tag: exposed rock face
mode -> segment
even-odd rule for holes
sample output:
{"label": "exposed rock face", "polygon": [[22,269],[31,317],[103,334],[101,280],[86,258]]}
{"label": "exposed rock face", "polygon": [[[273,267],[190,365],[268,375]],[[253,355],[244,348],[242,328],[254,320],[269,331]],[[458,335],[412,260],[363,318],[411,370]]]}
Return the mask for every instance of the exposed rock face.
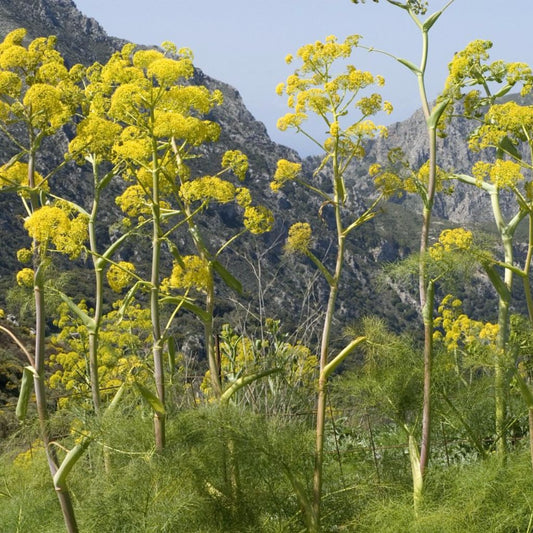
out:
{"label": "exposed rock face", "polygon": [[80,63],[87,64],[97,61],[104,61],[111,53],[122,45],[124,41],[108,36],[96,20],[84,16],[77,8],[73,0],[3,0],[0,6],[0,31],[3,36],[11,30],[22,27],[26,28],[31,39],[42,36],[54,35],[58,37],[58,49],[67,59],[70,64]]}

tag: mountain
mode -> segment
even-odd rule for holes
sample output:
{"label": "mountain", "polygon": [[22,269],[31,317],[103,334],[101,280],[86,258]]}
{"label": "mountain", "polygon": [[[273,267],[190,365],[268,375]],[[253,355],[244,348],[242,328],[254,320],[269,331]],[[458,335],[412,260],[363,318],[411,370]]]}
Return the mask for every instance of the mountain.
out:
{"label": "mountain", "polygon": [[[270,207],[276,215],[276,225],[271,233],[260,238],[245,237],[237,250],[226,257],[233,271],[238,272],[252,303],[242,301],[234,306],[234,295],[223,292],[219,294],[219,313],[222,320],[242,321],[243,312],[257,313],[260,300],[269,316],[280,316],[287,325],[293,327],[303,323],[312,326],[327,293],[327,287],[307,262],[283,256],[283,244],[288,227],[301,218],[308,219],[317,229],[321,255],[334,245],[324,228],[328,221],[328,208],[321,209],[320,202],[290,184],[282,193],[273,193],[268,186],[279,159],[301,160],[295,151],[271,141],[263,124],[255,119],[246,108],[237,90],[197,69],[193,81],[224,93],[224,104],[212,112],[209,118],[220,123],[223,132],[219,143],[207,149],[202,163],[204,171],[228,149],[240,149],[249,156],[250,168],[247,183],[257,201]],[[416,306],[408,294],[392,285],[378,287],[377,276],[381,265],[407,255],[418,246],[418,220],[412,214],[421,210],[415,200],[409,199],[391,203],[384,207],[384,212],[350,240],[345,278],[341,291],[338,316],[345,323],[369,313],[381,314],[397,327],[416,316]],[[3,0],[0,6],[0,38],[17,27],[26,27],[30,39],[40,36],[57,35],[57,47],[69,64],[103,62],[116,50],[122,47],[124,41],[108,36],[96,21],[81,14],[72,0]],[[413,165],[427,160],[427,145],[422,114],[418,111],[410,119],[390,126],[388,138],[370,142],[367,147],[368,156],[362,164],[354,164],[349,185],[354,199],[348,208],[361,212],[375,192],[366,170],[372,161],[384,161],[390,147],[401,146]],[[14,273],[19,267],[16,262],[15,251],[25,239],[20,222],[21,214],[18,199],[0,194],[0,231],[4,245],[0,250],[0,307],[4,302],[6,290],[12,285]],[[453,198],[440,197],[437,202],[437,215],[456,224],[468,224],[490,218],[490,205],[476,192],[459,188]],[[466,124],[458,122],[442,142],[441,166],[467,171],[474,161],[465,146]],[[66,196],[82,202],[88,191],[83,169],[72,166],[54,178],[54,182]],[[57,148],[66,145],[69,136],[66,130],[45,149],[40,163],[51,168],[61,161],[62,151]],[[232,222],[233,212],[226,207],[210,210],[209,230]],[[141,251],[130,245],[121,252],[123,258],[142,255]],[[7,160],[11,155],[6,144],[0,138],[0,159]],[[305,170],[312,173],[317,159],[310,157],[303,161]],[[104,224],[98,231],[107,239],[112,239],[112,229]]]}

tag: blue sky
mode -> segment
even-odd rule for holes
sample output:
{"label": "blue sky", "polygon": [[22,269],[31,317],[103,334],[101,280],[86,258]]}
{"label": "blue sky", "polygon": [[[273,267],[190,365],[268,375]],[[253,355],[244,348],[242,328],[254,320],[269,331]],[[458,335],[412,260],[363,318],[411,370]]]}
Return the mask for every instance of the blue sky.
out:
{"label": "blue sky", "polygon": [[[276,128],[277,118],[287,112],[284,99],[275,94],[275,86],[295,69],[285,64],[284,59],[288,53],[294,53],[301,45],[323,39],[331,33],[342,39],[351,34],[363,35],[363,44],[385,50],[416,63],[420,57],[419,31],[406,13],[382,0],[377,4],[369,0],[364,4],[355,5],[348,0],[74,0],[80,11],[98,21],[108,34],[142,44],[157,44],[169,40],[193,50],[196,64],[207,74],[230,84],[239,90],[247,107],[257,119],[263,122],[274,140],[297,149],[303,156],[316,151],[304,137],[290,132],[279,132]],[[494,42],[491,58],[533,63],[533,2],[529,0],[455,0],[431,31],[430,64],[428,71],[429,96],[436,97],[447,75],[447,65],[453,55],[473,39],[487,39]],[[395,111],[390,117],[381,117],[384,124],[408,118],[419,106],[416,82],[410,71],[384,56],[359,50],[350,61],[358,67],[386,77],[386,86],[381,94],[394,105]],[[439,10],[447,3],[443,0],[429,0],[430,13]]]}

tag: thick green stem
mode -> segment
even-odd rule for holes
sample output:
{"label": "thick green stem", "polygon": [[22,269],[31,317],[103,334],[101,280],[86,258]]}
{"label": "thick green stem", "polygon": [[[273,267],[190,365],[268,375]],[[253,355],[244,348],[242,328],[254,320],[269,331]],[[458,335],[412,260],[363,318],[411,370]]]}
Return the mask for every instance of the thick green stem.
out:
{"label": "thick green stem", "polygon": [[331,327],[334,314],[338,289],[344,261],[345,239],[341,217],[341,211],[340,192],[337,185],[342,176],[337,176],[337,160],[334,156],[333,163],[334,174],[336,178],[335,183],[335,213],[337,233],[337,255],[334,275],[331,277],[330,290],[322,334],[321,343],[317,405],[315,459],[313,481],[313,513],[312,522],[315,526],[315,531],[320,531],[323,472],[323,458],[324,436],[327,402],[327,375],[325,370],[329,361],[329,347],[331,332]]}
{"label": "thick green stem", "polygon": [[[150,303],[153,343],[152,349],[154,368],[154,378],[157,397],[165,408],[165,391],[163,357],[163,342],[161,333],[159,300],[160,284],[161,229],[161,223],[159,189],[159,172],[157,156],[157,147],[154,142],[153,154],[152,183],[152,231],[152,253]],[[166,437],[165,432],[165,416],[163,412],[154,411],[154,429],[156,450],[160,452],[164,450]]]}
{"label": "thick green stem", "polygon": [[[208,285],[206,289],[206,311],[209,318],[204,322],[205,342],[210,374],[211,384],[216,398],[220,398],[222,394],[222,388],[220,372],[220,367],[215,347],[214,330],[213,326],[214,316],[214,274],[212,265],[208,262],[209,266]],[[204,257],[205,261],[208,258]]]}
{"label": "thick green stem", "polygon": [[96,216],[98,211],[99,199],[99,192],[97,187],[95,187],[95,195],[88,225],[90,247],[92,254],[92,258],[95,275],[95,297],[94,318],[95,326],[94,330],[89,331],[89,355],[90,377],[93,406],[96,415],[100,414],[100,405],[101,401],[100,394],[98,370],[98,339],[99,331],[102,315],[103,293],[103,261],[97,256],[98,252],[95,225]]}
{"label": "thick green stem", "polygon": [[419,91],[425,118],[428,125],[427,129],[429,148],[429,173],[426,196],[424,200],[424,205],[420,241],[419,278],[419,291],[420,307],[423,315],[424,333],[424,353],[423,357],[424,375],[422,417],[422,435],[420,447],[420,458],[419,462],[420,474],[420,482],[423,486],[424,473],[429,460],[431,424],[431,389],[433,346],[433,285],[428,280],[426,265],[432,212],[436,187],[437,162],[436,133],[436,125],[430,125],[431,112],[429,106],[424,79],[428,48],[428,31],[422,31],[423,47],[420,72],[418,76]]}
{"label": "thick green stem", "polygon": [[[45,329],[46,319],[45,314],[44,283],[42,271],[43,261],[38,243],[34,241],[33,245],[34,253],[34,291],[35,313],[35,329],[34,382],[36,405],[41,435],[52,479],[58,471],[58,461],[51,442],[45,384]],[[56,492],[62,512],[66,528],[68,533],[77,533],[78,529],[74,511],[66,481],[62,487],[56,488]],[[35,185],[35,153],[29,153],[28,176],[29,186],[33,189]],[[40,205],[37,195],[32,193],[31,202],[32,211],[39,209]]]}

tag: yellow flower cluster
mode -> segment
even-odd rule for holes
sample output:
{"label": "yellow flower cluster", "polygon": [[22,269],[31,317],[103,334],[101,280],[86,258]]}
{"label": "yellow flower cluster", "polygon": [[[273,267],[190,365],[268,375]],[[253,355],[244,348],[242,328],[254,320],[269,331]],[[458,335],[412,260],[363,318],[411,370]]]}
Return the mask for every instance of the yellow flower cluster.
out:
{"label": "yellow flower cluster", "polygon": [[246,173],[248,170],[248,160],[245,154],[237,150],[230,150],[225,152],[222,159],[222,167],[231,169],[241,182],[245,179]]}
{"label": "yellow flower cluster", "polygon": [[0,45],[0,118],[4,120],[24,121],[36,130],[50,134],[65,124],[73,115],[77,106],[81,100],[82,92],[78,85],[83,67],[76,65],[69,71],[65,66],[61,54],[55,50],[56,39],[52,37],[35,39],[25,49],[23,42],[27,30],[19,29],[8,34]]}
{"label": "yellow flower cluster", "polygon": [[533,107],[526,105],[520,105],[515,102],[511,101],[504,104],[497,104],[490,107],[485,117],[484,124],[479,128],[476,131],[469,141],[469,147],[474,150],[478,150],[490,147],[498,147],[503,139],[507,136],[515,145],[521,142],[528,142],[533,128]]}
{"label": "yellow flower cluster", "polygon": [[453,229],[447,229],[441,232],[439,239],[429,250],[431,258],[436,261],[442,261],[445,257],[448,254],[456,252],[467,252],[472,249],[473,243],[473,235],[471,231],[460,228],[455,228]]}
{"label": "yellow flower cluster", "polygon": [[87,118],[83,119],[77,126],[76,136],[72,140],[69,145],[69,152],[75,157],[78,162],[83,163],[87,157],[91,156],[96,158],[99,161],[111,158],[112,149],[120,135],[122,129],[118,124],[91,113]]}
{"label": "yellow flower cluster", "polygon": [[[11,164],[7,164],[0,167],[0,187],[11,187],[20,189],[20,194],[26,198],[30,193],[26,190],[30,187],[29,178],[30,180],[28,164],[17,161]],[[49,188],[48,183],[38,172],[34,172],[34,187],[42,190],[48,192]]]}
{"label": "yellow flower cluster", "polygon": [[252,199],[251,194],[248,188],[244,187],[238,187],[240,188],[236,188],[236,190],[235,199],[238,205],[242,207],[246,207],[250,205],[252,203]]}
{"label": "yellow flower cluster", "polygon": [[125,190],[120,196],[116,197],[115,202],[127,216],[133,218],[151,214],[151,209],[146,196],[145,191],[141,185],[132,185]]}
{"label": "yellow flower cluster", "polygon": [[307,223],[294,223],[289,229],[287,241],[285,247],[286,250],[291,253],[307,253],[311,244],[312,232],[310,225]]}
{"label": "yellow flower cluster", "polygon": [[[373,85],[382,86],[384,82],[383,76],[374,76],[370,72],[361,70],[352,65],[347,65],[345,71],[335,76],[332,75],[334,62],[349,57],[361,38],[355,34],[348,37],[340,44],[334,36],[327,37],[324,43],[319,41],[299,48],[297,56],[303,61],[301,67],[288,77],[286,83],[277,84],[276,91],[279,95],[287,94],[288,98],[288,105],[293,111],[278,120],[277,127],[283,131],[290,127],[299,130],[310,112],[322,117],[328,124],[331,136],[329,146],[340,139],[339,137],[355,137],[357,142],[362,137],[381,129],[368,122],[361,124],[361,120],[343,131],[337,119],[347,114],[349,105],[352,105],[361,112],[363,118],[373,115],[382,110],[389,113],[393,110],[390,102],[383,102],[381,95],[376,93],[356,99],[358,93]],[[353,147],[346,145],[347,151]]]}
{"label": "yellow flower cluster", "polygon": [[115,159],[123,159],[134,162],[141,163],[148,161],[152,153],[152,145],[148,136],[137,126],[128,126],[122,130],[113,147]]}
{"label": "yellow flower cluster", "polygon": [[436,328],[441,328],[441,331],[436,331],[434,335],[436,340],[442,340],[448,350],[453,350],[463,346],[467,348],[479,345],[495,346],[499,330],[499,325],[487,322],[483,322],[471,319],[461,311],[462,303],[459,299],[454,299],[452,295],[446,295],[438,309],[439,316],[435,319],[434,324]]}
{"label": "yellow flower cluster", "polygon": [[245,209],[243,222],[245,227],[253,234],[262,234],[271,231],[274,223],[274,217],[271,211],[267,208],[263,206],[247,206]]}
{"label": "yellow flower cluster", "polygon": [[[135,46],[127,43],[120,52],[115,53],[105,65],[90,68],[87,75],[89,83],[85,86],[85,94],[90,100],[90,110],[98,115],[108,114],[111,119],[139,129],[134,137],[127,139],[123,137],[116,143],[115,152],[117,157],[140,161],[143,154],[141,143],[134,143],[145,138],[174,139],[195,146],[218,139],[220,128],[217,123],[199,118],[198,114],[205,114],[224,100],[220,90],[210,91],[205,87],[190,84],[185,85],[185,81],[193,76],[192,52],[182,48],[180,58],[169,57],[157,50],[135,50]],[[165,43],[165,49],[167,53],[174,55],[177,47],[171,43]],[[152,154],[148,152],[145,157]]]}
{"label": "yellow flower cluster", "polygon": [[28,288],[33,287],[34,279],[34,270],[30,268],[24,268],[18,272],[16,276],[16,280],[18,285],[22,287],[26,287]]}
{"label": "yellow flower cluster", "polygon": [[168,286],[171,288],[183,289],[194,288],[201,291],[205,290],[209,286],[210,280],[210,272],[208,263],[202,258],[196,255],[192,255],[182,257],[181,264],[176,262],[173,267],[171,275],[168,281]]}
{"label": "yellow flower cluster", "polygon": [[466,78],[475,78],[477,74],[482,61],[489,59],[488,49],[492,48],[492,42],[484,40],[474,40],[467,45],[465,49],[455,54],[452,60],[448,66],[449,73],[445,85],[445,91],[452,90],[455,86],[459,86]]}
{"label": "yellow flower cluster", "polygon": [[[149,310],[136,305],[129,305],[118,321],[118,314],[116,310],[124,303],[120,300],[113,304],[115,310],[104,316],[99,335],[99,362],[98,370],[102,399],[112,398],[119,386],[126,381],[132,370],[135,370],[135,379],[143,382],[149,379],[150,373],[143,361],[150,352],[151,342],[151,323]],[[49,365],[52,371],[48,384],[54,390],[76,392],[59,399],[60,408],[73,403],[88,405],[90,401],[90,388],[86,378],[88,374],[87,329],[71,317],[67,304],[62,304],[59,309],[60,315],[55,324],[60,331],[50,340],[56,351],[50,355]],[[87,311],[86,303],[81,301],[78,305],[82,310]]]}
{"label": "yellow flower cluster", "polygon": [[31,250],[26,248],[22,248],[24,249],[19,249],[17,252],[17,260],[22,263],[25,264],[30,263],[33,257],[33,254]]}
{"label": "yellow flower cluster", "polygon": [[235,200],[236,190],[234,185],[227,181],[217,176],[205,176],[181,184],[180,192],[180,196],[186,203],[191,204],[198,201],[214,200],[221,203],[227,203]]}
{"label": "yellow flower cluster", "polygon": [[52,243],[56,250],[67,255],[71,258],[77,257],[81,252],[88,235],[87,224],[88,226],[88,220],[87,216],[79,214],[75,216],[67,209],[56,206],[43,206],[26,219],[24,225],[30,236],[42,245],[45,249]]}
{"label": "yellow flower cluster", "polygon": [[120,261],[116,264],[112,264],[106,273],[106,277],[109,285],[113,291],[119,293],[123,291],[132,281],[134,279],[132,275],[135,271],[135,267],[132,263],[124,261]]}
{"label": "yellow flower cluster", "polygon": [[473,167],[472,172],[478,183],[481,184],[488,175],[490,182],[498,188],[507,188],[512,189],[516,187],[520,181],[524,181],[524,177],[521,171],[521,166],[517,163],[513,161],[497,159],[495,163],[477,162]]}
{"label": "yellow flower cluster", "polygon": [[295,163],[284,159],[280,159],[277,163],[277,168],[270,186],[273,191],[279,191],[287,181],[293,180],[297,178],[301,171],[302,165],[299,163]]}

